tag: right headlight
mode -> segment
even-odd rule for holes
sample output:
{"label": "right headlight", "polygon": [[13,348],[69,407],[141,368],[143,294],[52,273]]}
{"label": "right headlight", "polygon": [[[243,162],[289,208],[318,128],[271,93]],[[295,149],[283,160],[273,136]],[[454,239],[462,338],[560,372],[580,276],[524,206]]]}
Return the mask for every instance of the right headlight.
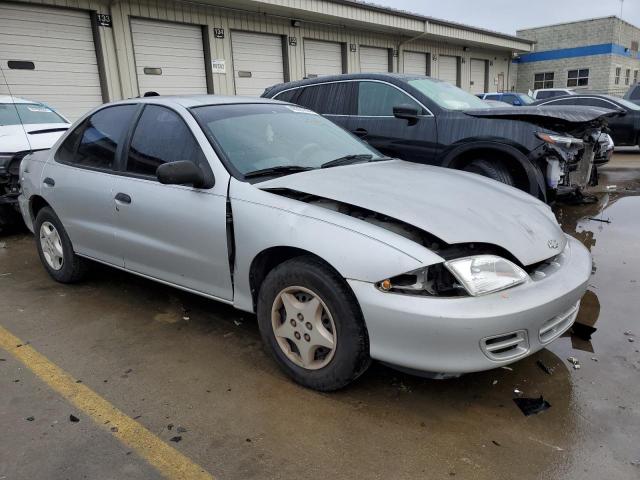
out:
{"label": "right headlight", "polygon": [[477,296],[503,290],[522,283],[526,281],[528,274],[521,268],[512,262],[499,256],[491,255],[478,255],[450,260],[444,263],[446,267],[464,287],[470,295]]}

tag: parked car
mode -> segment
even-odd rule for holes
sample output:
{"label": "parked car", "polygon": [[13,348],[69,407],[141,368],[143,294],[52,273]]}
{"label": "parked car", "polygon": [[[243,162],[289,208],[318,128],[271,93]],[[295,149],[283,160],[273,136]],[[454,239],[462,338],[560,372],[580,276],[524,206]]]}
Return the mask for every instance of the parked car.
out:
{"label": "parked car", "polygon": [[640,144],[640,106],[630,101],[609,95],[591,94],[574,95],[554,98],[536,102],[535,105],[564,106],[572,106],[576,105],[591,106],[613,110],[619,112],[619,115],[608,120],[609,132],[616,146],[634,146]]}
{"label": "parked car", "polygon": [[23,184],[20,205],[27,225],[33,230],[41,263],[52,278],[62,283],[79,282],[91,259],[256,313],[262,338],[280,367],[297,382],[317,390],[333,390],[344,386],[364,372],[373,358],[404,369],[456,375],[506,365],[542,349],[572,325],[592,270],[591,256],[581,243],[562,232],[549,206],[516,189],[473,174],[389,159],[320,115],[304,108],[276,101],[234,97],[192,96],[132,99],[99,107],[79,121],[51,150],[26,156],[21,165]]}
{"label": "parked car", "polygon": [[528,94],[535,100],[539,100],[551,98],[558,96],[563,96],[576,94],[575,90],[568,88],[545,88],[541,89],[537,89]]}
{"label": "parked car", "polygon": [[502,102],[510,105],[517,106],[529,105],[535,101],[533,98],[526,94],[514,92],[498,92],[494,93],[487,93],[477,94],[478,98],[485,100],[489,100]]}
{"label": "parked car", "polygon": [[640,104],[640,82],[636,82],[629,87],[623,98],[627,100],[636,104]]}
{"label": "parked car", "polygon": [[20,161],[27,154],[37,150],[50,148],[61,135],[69,126],[68,121],[62,116],[46,105],[20,98],[8,96],[0,96],[0,230],[14,223],[21,218],[17,206],[17,199],[19,192],[19,181],[18,174]]}
{"label": "parked car", "polygon": [[559,107],[551,110],[547,107],[490,108],[479,98],[445,82],[424,76],[393,74],[349,74],[310,79],[276,85],[267,89],[262,96],[299,104],[322,114],[347,130],[359,136],[388,156],[415,162],[444,166],[480,174],[518,188],[544,200],[551,201],[559,193],[572,193],[595,181],[592,164],[600,131],[611,111],[586,107]]}

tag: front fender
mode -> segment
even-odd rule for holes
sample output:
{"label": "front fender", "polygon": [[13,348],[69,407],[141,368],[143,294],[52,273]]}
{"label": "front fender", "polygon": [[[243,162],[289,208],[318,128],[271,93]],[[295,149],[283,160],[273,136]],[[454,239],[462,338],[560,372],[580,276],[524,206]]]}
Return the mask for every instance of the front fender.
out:
{"label": "front fender", "polygon": [[348,216],[260,190],[246,183],[232,181],[230,192],[233,223],[235,255],[234,282],[234,305],[238,308],[249,311],[254,310],[250,284],[250,270],[253,259],[266,249],[285,246],[307,251],[323,259],[346,279],[374,282],[428,265],[444,261],[441,257],[412,241],[397,234]]}

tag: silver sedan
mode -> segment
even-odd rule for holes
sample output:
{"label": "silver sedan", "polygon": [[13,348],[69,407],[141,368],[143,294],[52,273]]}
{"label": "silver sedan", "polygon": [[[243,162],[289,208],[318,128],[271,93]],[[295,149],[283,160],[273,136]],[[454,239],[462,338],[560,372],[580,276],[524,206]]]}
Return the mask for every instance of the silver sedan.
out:
{"label": "silver sedan", "polygon": [[20,207],[26,222],[35,234],[37,248],[44,267],[57,282],[78,282],[93,260],[256,313],[262,339],[280,367],[296,381],[315,390],[335,390],[352,382],[376,359],[402,369],[444,376],[495,368],[528,356],[553,341],[573,324],[591,271],[591,256],[579,242],[563,234],[549,207],[525,193],[474,174],[387,159],[363,142],[317,114],[297,106],[269,100],[201,96],[134,99],[102,106],[78,121],[50,151],[34,153],[22,162]]}

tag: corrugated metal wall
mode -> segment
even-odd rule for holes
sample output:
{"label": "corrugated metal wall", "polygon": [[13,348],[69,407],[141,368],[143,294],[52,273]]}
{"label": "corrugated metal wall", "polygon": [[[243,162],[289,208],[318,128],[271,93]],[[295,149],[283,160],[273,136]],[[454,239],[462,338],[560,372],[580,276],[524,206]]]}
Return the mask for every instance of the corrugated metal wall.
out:
{"label": "corrugated metal wall", "polygon": [[[359,45],[397,49],[400,42],[408,37],[303,21],[300,27],[292,27],[290,19],[206,5],[159,0],[125,0],[117,2],[94,0],[23,0],[32,3],[91,10],[112,15],[113,28],[99,27],[99,47],[103,53],[108,95],[112,100],[139,95],[138,89],[130,24],[131,17],[156,19],[204,26],[208,30],[210,55],[212,60],[226,60],[226,73],[212,73],[213,92],[220,94],[234,94],[234,85],[230,31],[243,31],[271,33],[297,39],[295,46],[287,41],[288,73],[290,80],[302,79],[304,75],[303,38],[333,41],[345,44],[347,71],[360,72]],[[403,67],[402,50],[431,53],[431,75],[437,78],[438,68],[437,61],[438,55],[451,55],[461,57],[461,87],[469,90],[470,74],[470,57],[489,60],[489,81],[488,90],[494,90],[498,74],[502,73],[505,79],[510,78],[510,52],[499,48],[494,50],[472,47],[467,48],[444,41],[418,40],[402,44],[398,56],[393,59],[393,71]],[[264,3],[295,4],[295,8],[309,10],[344,18],[355,15],[357,9],[358,20],[392,24],[397,28],[419,30],[417,20],[320,0],[272,0]],[[428,24],[429,34],[445,35],[468,35],[470,42],[479,40],[488,41],[492,39],[489,35],[441,25]],[[495,44],[503,48],[513,40],[493,38]],[[214,38],[213,28],[224,28],[224,38]],[[508,86],[514,82],[504,81]],[[350,46],[355,45],[354,52]]]}

